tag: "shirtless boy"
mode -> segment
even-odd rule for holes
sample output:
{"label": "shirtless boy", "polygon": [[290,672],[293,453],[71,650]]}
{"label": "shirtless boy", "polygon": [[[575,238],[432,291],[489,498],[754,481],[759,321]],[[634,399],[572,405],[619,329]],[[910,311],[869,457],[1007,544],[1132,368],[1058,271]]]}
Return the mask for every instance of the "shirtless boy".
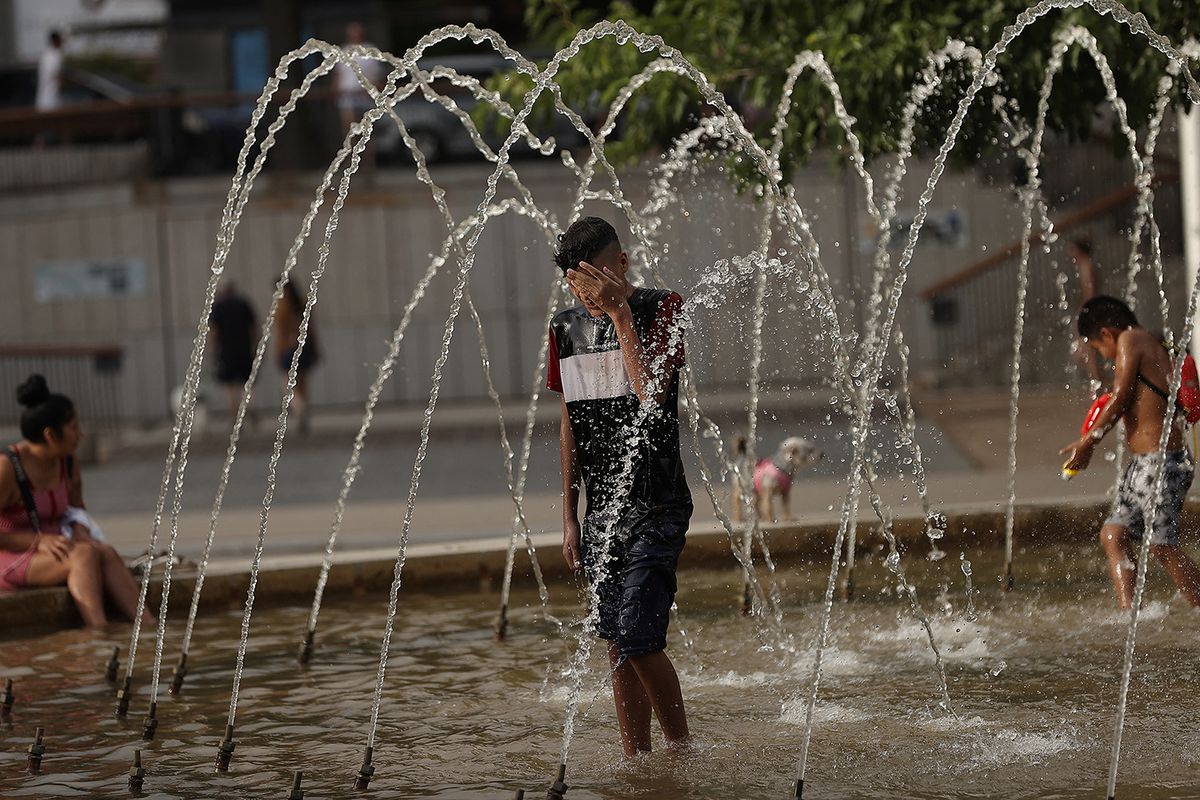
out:
{"label": "shirtless boy", "polygon": [[1119,299],[1099,294],[1082,305],[1077,322],[1079,336],[1102,357],[1116,363],[1112,397],[1087,435],[1059,451],[1070,456],[1063,469],[1078,470],[1086,468],[1098,443],[1119,421],[1124,420],[1127,444],[1132,456],[1120,482],[1112,509],[1099,534],[1108,559],[1110,574],[1121,609],[1132,607],[1136,571],[1131,541],[1146,535],[1147,519],[1154,510],[1149,526],[1150,551],[1156,556],[1189,604],[1200,607],[1200,570],[1179,545],[1180,516],[1194,475],[1194,461],[1184,446],[1180,426],[1173,423],[1168,440],[1162,493],[1156,505],[1153,495],[1159,467],[1158,449],[1167,405],[1172,365],[1169,353],[1158,339],[1141,327],[1131,309]]}

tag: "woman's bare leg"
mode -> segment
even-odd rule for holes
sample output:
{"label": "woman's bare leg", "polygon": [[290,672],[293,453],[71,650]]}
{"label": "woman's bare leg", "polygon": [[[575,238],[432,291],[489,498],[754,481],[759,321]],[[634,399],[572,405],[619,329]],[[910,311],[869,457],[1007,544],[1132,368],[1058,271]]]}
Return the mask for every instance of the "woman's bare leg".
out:
{"label": "woman's bare leg", "polygon": [[26,576],[26,586],[50,586],[66,584],[86,625],[90,627],[101,627],[108,621],[104,612],[103,593],[103,579],[99,552],[91,544],[77,543],[71,546],[70,554],[65,561],[59,561],[47,554],[37,553],[32,558]]}
{"label": "woman's bare leg", "polygon": [[[130,571],[116,550],[110,546],[104,544],[96,546],[101,555],[105,590],[114,603],[129,620],[135,620],[139,595],[139,588]],[[142,625],[155,625],[157,620],[144,608],[142,616]]]}

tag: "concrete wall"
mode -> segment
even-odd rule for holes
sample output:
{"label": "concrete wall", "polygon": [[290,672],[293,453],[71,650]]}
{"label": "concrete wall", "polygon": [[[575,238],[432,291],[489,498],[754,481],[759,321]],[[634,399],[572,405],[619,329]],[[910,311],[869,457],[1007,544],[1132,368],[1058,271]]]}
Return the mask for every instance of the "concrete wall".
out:
{"label": "concrete wall", "polygon": [[[151,185],[0,196],[0,240],[7,291],[0,295],[0,340],[6,343],[113,344],[126,348],[120,400],[128,420],[153,421],[164,419],[168,389],[180,383],[198,320],[228,179],[203,179]],[[379,171],[371,184],[353,190],[334,237],[316,315],[324,357],[313,378],[313,401],[322,406],[360,406],[415,283],[441,244],[444,226],[425,188],[406,172]],[[544,341],[543,311],[554,274],[545,237],[527,218],[511,215],[489,222],[480,242],[470,285],[486,327],[497,389],[504,395],[525,394]],[[762,207],[732,191],[715,169],[680,178],[680,205],[661,216],[662,267],[673,287],[687,294],[716,259],[753,252]],[[1018,210],[1011,191],[987,187],[974,171],[944,176],[933,204],[934,211],[957,209],[967,221],[967,236],[961,244],[923,243],[914,261],[901,318],[919,363],[931,358],[926,308],[914,295],[922,287],[1016,236]],[[856,177],[822,162],[803,170],[794,180],[821,246],[822,261],[841,296],[858,298],[839,309],[846,327],[858,317],[871,256],[859,243],[871,231]],[[288,181],[263,177],[237,231],[226,271],[252,298],[261,314],[318,180],[312,175]],[[813,292],[788,283],[770,289],[764,377],[778,386],[814,385],[828,375],[826,328],[806,302]],[[748,373],[749,319],[744,310],[751,295],[748,283],[716,309],[698,308],[689,347],[693,364],[706,384],[743,384]],[[36,302],[33,279],[40,264],[89,257],[130,257],[146,262],[145,293],[127,297]],[[451,297],[453,268],[446,268],[418,308],[385,402],[424,403]],[[453,340],[441,395],[446,401],[486,399],[474,329],[464,310]],[[539,205],[564,220],[573,188],[560,164],[523,160],[516,165]],[[488,169],[461,163],[434,169],[459,221],[479,203]],[[917,163],[906,180],[901,212],[910,211],[930,167]],[[272,363],[256,396],[261,407],[277,406],[279,372]],[[311,272],[326,217],[321,215],[297,267],[304,276]],[[647,177],[635,169],[622,182],[635,208],[645,200]],[[587,209],[619,219],[608,205],[595,201]]]}

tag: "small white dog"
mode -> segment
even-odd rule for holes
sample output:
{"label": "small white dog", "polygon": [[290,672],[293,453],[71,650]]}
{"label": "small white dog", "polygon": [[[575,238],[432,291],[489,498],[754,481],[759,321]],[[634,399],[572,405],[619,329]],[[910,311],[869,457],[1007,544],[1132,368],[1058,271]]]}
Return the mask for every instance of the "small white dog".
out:
{"label": "small white dog", "polygon": [[[824,453],[810,440],[793,436],[785,439],[779,446],[773,457],[760,459],[753,470],[755,501],[755,511],[759,520],[776,521],[774,499],[780,498],[782,509],[782,519],[791,521],[790,492],[792,481],[799,470],[812,465],[823,459]],[[749,474],[749,466],[745,437],[737,436],[733,443],[733,456],[743,475]],[[732,494],[735,521],[742,521],[742,506],[738,488],[734,484]]]}

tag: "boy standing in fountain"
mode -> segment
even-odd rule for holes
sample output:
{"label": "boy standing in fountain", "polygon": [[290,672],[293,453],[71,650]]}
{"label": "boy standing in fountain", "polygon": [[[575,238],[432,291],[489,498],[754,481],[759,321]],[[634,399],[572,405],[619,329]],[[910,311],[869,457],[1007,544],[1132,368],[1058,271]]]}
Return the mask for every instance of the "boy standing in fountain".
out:
{"label": "boy standing in fountain", "polygon": [[[668,623],[676,589],[675,570],[693,508],[680,457],[678,425],[678,369],[685,363],[680,325],[681,296],[666,289],[634,288],[625,278],[630,262],[612,225],[598,217],[580,218],[561,237],[555,260],[581,305],[555,315],[549,330],[548,388],[563,395],[560,440],[563,486],[563,555],[570,570],[585,570],[599,597],[597,634],[608,642],[614,697],[624,752],[628,756],[651,750],[651,711],[656,715],[669,744],[683,745],[690,738],[679,680],[665,649]],[[587,496],[587,511],[580,526],[578,508],[581,481]],[[612,531],[605,560],[605,536]]]}
{"label": "boy standing in fountain", "polygon": [[[1119,299],[1099,294],[1082,305],[1077,322],[1079,336],[1101,356],[1116,363],[1112,397],[1088,433],[1079,440],[1059,451],[1070,456],[1064,470],[1086,469],[1098,442],[1120,421],[1124,421],[1127,444],[1132,456],[1118,487],[1112,511],[1100,531],[1101,542],[1108,558],[1110,574],[1121,609],[1132,607],[1136,574],[1130,539],[1140,540],[1143,535],[1150,535],[1150,551],[1157,557],[1187,601],[1193,606],[1200,606],[1200,570],[1178,544],[1180,518],[1194,472],[1194,462],[1183,444],[1177,405],[1168,395],[1172,366],[1170,355],[1161,342],[1139,325],[1131,309]],[[1176,409],[1168,439],[1162,493],[1155,504],[1154,491],[1160,464],[1158,450],[1167,403]],[[1147,518],[1155,511],[1147,533]]]}

